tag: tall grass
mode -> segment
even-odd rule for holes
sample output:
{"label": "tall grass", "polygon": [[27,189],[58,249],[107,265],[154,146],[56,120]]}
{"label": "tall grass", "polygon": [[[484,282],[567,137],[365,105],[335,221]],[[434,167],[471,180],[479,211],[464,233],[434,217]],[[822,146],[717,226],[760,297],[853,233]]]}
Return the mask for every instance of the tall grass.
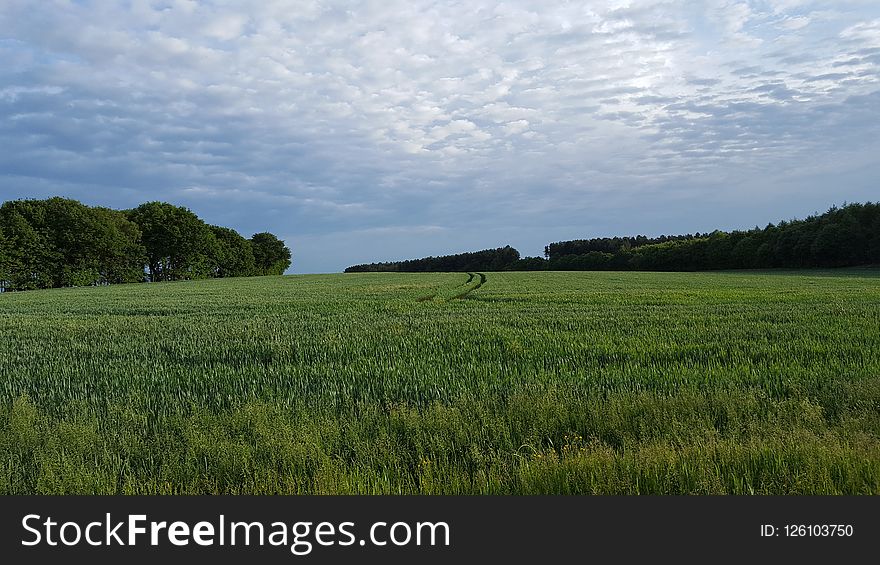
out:
{"label": "tall grass", "polygon": [[0,493],[814,493],[880,494],[880,279],[875,271],[817,273],[489,273],[485,280],[463,274],[379,274],[278,277],[47,291],[0,295]]}

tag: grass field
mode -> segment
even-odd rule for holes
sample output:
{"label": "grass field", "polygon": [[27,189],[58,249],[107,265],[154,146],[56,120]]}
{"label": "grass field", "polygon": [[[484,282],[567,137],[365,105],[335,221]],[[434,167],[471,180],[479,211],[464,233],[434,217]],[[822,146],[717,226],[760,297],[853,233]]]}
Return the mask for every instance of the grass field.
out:
{"label": "grass field", "polygon": [[0,493],[607,493],[825,493],[880,494],[880,271],[777,273],[584,273],[380,274],[271,277],[10,293],[0,297]]}

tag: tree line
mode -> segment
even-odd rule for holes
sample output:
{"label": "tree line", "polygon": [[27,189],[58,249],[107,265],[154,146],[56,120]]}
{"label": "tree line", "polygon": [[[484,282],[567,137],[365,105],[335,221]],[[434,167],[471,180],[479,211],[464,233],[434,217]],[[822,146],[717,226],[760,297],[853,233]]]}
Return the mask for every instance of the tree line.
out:
{"label": "tree line", "polygon": [[493,271],[508,270],[520,260],[520,253],[515,249],[509,246],[501,248],[435,257],[431,256],[423,258],[403,261],[374,263],[351,266],[345,269],[345,273],[366,272],[454,272],[477,271]]}
{"label": "tree line", "polygon": [[664,235],[655,238],[651,238],[642,235],[618,237],[607,237],[575,240],[552,243],[544,247],[544,253],[546,258],[568,255],[584,255],[591,252],[608,253],[615,253],[623,249],[630,249],[648,245],[652,245],[675,241],[698,239],[703,237],[699,232],[695,234],[677,235],[668,236]]}
{"label": "tree line", "polygon": [[291,265],[291,253],[284,243],[271,233],[257,233],[248,240],[232,229],[207,224],[189,209],[162,202],[149,202],[130,210],[117,210],[101,207],[91,207],[74,200],[57,197],[44,200],[23,200],[7,201],[0,206],[0,285],[5,290],[17,290],[154,281],[167,281],[281,274]]}
{"label": "tree line", "polygon": [[440,271],[471,271],[604,270],[690,271],[731,269],[816,268],[880,265],[880,202],[833,207],[823,214],[810,216],[802,220],[784,221],[761,228],[728,232],[717,230],[707,234],[663,235],[653,238],[642,235],[587,239],[557,242],[545,246],[545,257],[521,257],[518,251],[509,246],[493,250],[396,262],[366,264],[349,267],[345,272],[369,272],[388,271],[411,272]]}
{"label": "tree line", "polygon": [[[833,207],[823,214],[810,216],[802,220],[784,221],[761,228],[728,232],[717,230],[708,234],[701,234],[665,237],[666,241],[653,243],[643,236],[555,243],[546,247],[546,267],[555,270],[629,270],[690,271],[732,269],[817,268],[856,266],[880,264],[880,202]],[[601,250],[593,248],[617,239],[618,246]],[[571,253],[572,249],[588,251]]]}

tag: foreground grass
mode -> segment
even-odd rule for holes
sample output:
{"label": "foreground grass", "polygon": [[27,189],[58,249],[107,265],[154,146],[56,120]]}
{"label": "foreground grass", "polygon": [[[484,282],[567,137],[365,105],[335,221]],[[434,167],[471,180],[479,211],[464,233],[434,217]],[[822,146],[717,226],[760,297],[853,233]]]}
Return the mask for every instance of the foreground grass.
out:
{"label": "foreground grass", "polygon": [[383,274],[304,276],[62,290],[0,295],[0,493],[825,493],[880,494],[880,278],[874,270],[810,273],[489,273],[486,281],[463,274]]}

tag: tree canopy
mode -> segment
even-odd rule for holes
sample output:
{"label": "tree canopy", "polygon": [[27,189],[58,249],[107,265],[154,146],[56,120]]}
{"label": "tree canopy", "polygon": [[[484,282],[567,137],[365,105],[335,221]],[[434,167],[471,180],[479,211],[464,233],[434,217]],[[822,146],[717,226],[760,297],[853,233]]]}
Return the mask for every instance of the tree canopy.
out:
{"label": "tree canopy", "polygon": [[547,268],[554,270],[630,270],[695,271],[699,270],[840,267],[880,264],[880,202],[833,207],[823,214],[740,231],[726,232],[717,230],[709,234],[668,236],[652,239],[643,236],[594,239],[552,243],[546,247]]}
{"label": "tree canopy", "polygon": [[[212,249],[214,254],[212,263],[214,270],[211,276],[220,277],[228,277],[249,276],[259,274],[257,270],[254,255],[254,241],[246,239],[233,229],[217,226],[210,226],[216,245]],[[274,274],[282,274],[290,264],[290,255],[288,249],[287,262],[281,272]]]}
{"label": "tree canopy", "polygon": [[216,240],[209,226],[188,209],[161,202],[150,202],[141,205],[128,213],[129,219],[139,226],[142,232],[142,241],[147,253],[147,264],[151,280],[155,281],[205,278],[211,274],[212,258],[217,255]]}
{"label": "tree canopy", "polygon": [[[45,200],[25,200],[7,201],[0,206],[0,284],[4,290],[14,290],[152,281],[165,281],[272,274],[282,274],[290,265],[291,251],[272,234],[261,233],[248,240],[232,229],[208,225],[189,209],[162,202],[149,202],[127,211],[87,206],[74,200],[55,197]],[[267,265],[258,264],[257,255],[272,262]]]}
{"label": "tree canopy", "polygon": [[405,261],[376,263],[357,265],[346,268],[344,272],[446,272],[469,271],[498,271],[507,269],[520,260],[520,253],[515,249],[509,246],[501,248],[436,257],[428,257]]}
{"label": "tree canopy", "polygon": [[256,273],[263,275],[278,275],[283,273],[289,266],[291,257],[290,250],[277,237],[270,233],[264,232],[255,234],[251,238]]}

